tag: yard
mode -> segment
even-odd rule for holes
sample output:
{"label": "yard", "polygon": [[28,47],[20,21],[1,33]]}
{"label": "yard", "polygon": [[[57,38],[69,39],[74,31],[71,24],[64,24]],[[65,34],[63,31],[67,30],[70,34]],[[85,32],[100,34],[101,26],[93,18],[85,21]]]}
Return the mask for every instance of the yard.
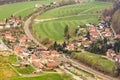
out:
{"label": "yard", "polygon": [[71,33],[73,37],[74,33],[74,31],[78,25],[83,25],[87,23],[92,23],[96,24],[98,22],[98,18],[101,13],[101,11],[111,5],[113,4],[111,3],[95,2],[89,2],[91,3],[78,4],[70,5],[57,8],[50,10],[42,14],[35,19],[44,19],[42,20],[52,18],[58,18],[57,20],[53,20],[45,22],[40,22],[42,23],[36,22],[34,23],[32,28],[33,30],[33,35],[34,33],[36,37],[44,40],[44,39],[48,38],[54,41],[54,40],[59,41],[63,41],[65,40],[64,35],[64,29],[67,24],[71,29]]}
{"label": "yard", "polygon": [[31,66],[29,65],[26,66],[16,67],[17,66],[14,67],[19,73],[24,74],[30,74],[36,70]]}
{"label": "yard", "polygon": [[16,62],[16,56],[8,56],[2,57],[4,56],[0,56],[0,80],[2,79],[6,79],[10,77],[14,77],[18,76],[14,70],[8,65],[8,61],[9,62],[13,63]]}

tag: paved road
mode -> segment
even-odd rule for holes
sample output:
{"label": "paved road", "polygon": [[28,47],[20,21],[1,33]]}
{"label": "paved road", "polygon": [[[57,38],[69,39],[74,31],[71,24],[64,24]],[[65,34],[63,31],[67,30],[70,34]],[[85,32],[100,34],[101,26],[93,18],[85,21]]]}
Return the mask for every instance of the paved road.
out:
{"label": "paved road", "polygon": [[[29,25],[31,22],[32,16],[28,18],[24,23],[24,27],[23,27],[26,35],[38,45],[42,47],[46,47],[44,45],[40,44],[38,40],[34,38],[34,37],[30,31],[29,28],[30,26]],[[37,13],[33,15],[38,15],[40,13]]]}

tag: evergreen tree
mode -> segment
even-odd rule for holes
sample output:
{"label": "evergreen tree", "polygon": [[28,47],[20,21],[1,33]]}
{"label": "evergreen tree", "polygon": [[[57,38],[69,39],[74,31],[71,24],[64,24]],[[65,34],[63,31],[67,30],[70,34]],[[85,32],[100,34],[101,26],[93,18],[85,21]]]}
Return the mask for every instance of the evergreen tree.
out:
{"label": "evergreen tree", "polygon": [[64,30],[64,35],[66,38],[69,32],[69,29],[67,24]]}
{"label": "evergreen tree", "polygon": [[55,40],[53,47],[56,51],[57,49],[57,42]]}

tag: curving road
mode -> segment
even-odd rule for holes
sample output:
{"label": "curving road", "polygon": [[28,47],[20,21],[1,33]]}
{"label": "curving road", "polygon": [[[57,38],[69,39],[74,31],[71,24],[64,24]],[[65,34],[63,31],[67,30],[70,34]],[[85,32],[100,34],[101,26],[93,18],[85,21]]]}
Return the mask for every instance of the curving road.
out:
{"label": "curving road", "polygon": [[[29,25],[31,24],[32,20],[32,16],[30,16],[24,23],[24,27],[23,28],[26,35],[38,45],[44,48],[45,46],[39,43],[39,41],[35,38],[34,37],[29,29],[30,26]],[[34,14],[35,16],[40,15],[38,14],[42,12],[42,11]]]}

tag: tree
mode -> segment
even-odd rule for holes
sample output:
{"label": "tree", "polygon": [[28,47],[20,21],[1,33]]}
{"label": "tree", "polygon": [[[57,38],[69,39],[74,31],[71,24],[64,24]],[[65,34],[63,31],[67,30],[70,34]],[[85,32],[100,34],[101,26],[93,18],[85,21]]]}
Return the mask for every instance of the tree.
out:
{"label": "tree", "polygon": [[70,31],[68,26],[67,24],[64,30],[64,36],[65,38],[68,42],[69,44],[69,40],[71,36],[70,35]]}
{"label": "tree", "polygon": [[57,42],[55,40],[53,47],[56,51],[57,49]]}
{"label": "tree", "polygon": [[88,39],[89,41],[90,39],[90,32],[88,31],[86,36]]}
{"label": "tree", "polygon": [[65,48],[67,44],[66,43],[65,41],[62,45],[64,49]]}
{"label": "tree", "polygon": [[68,35],[69,31],[68,25],[67,24],[64,30],[64,36],[66,37]]}

